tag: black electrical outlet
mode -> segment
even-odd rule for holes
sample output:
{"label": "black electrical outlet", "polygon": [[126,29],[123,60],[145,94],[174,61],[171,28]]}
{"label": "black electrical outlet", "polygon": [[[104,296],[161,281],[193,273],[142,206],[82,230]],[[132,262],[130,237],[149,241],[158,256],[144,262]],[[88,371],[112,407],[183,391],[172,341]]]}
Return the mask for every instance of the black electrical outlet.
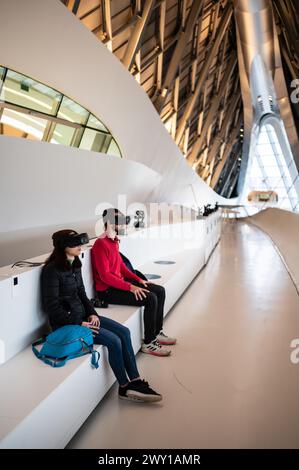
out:
{"label": "black electrical outlet", "polygon": [[18,277],[14,277],[13,280],[13,284],[14,286],[18,285]]}

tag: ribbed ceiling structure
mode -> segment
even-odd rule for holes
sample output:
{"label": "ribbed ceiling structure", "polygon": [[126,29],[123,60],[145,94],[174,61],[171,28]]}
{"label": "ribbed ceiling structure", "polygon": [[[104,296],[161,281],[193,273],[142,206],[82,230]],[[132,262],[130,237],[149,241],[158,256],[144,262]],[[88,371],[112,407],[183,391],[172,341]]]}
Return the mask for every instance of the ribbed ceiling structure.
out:
{"label": "ribbed ceiling structure", "polygon": [[[148,95],[166,127],[189,163],[203,180],[224,197],[235,197],[242,156],[243,134],[243,105],[240,85],[234,12],[234,1],[228,0],[60,0],[124,65]],[[286,78],[298,78],[299,54],[298,17],[298,4],[293,0],[272,0],[273,10],[280,42]],[[292,104],[294,119],[299,131],[299,117],[298,104]]]}

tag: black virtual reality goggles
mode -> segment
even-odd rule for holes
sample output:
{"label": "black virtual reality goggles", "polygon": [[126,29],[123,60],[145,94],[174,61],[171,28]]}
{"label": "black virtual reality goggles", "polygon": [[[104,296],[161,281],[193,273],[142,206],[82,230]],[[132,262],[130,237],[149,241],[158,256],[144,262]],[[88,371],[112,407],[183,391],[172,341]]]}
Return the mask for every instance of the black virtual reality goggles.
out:
{"label": "black virtual reality goggles", "polygon": [[63,248],[70,247],[70,248],[86,244],[89,242],[89,237],[87,233],[82,233],[80,234],[71,234],[59,237],[57,241],[54,245],[55,247],[55,244],[61,248]]}
{"label": "black virtual reality goggles", "polygon": [[115,225],[128,225],[130,223],[131,217],[129,216],[122,215],[118,215],[117,217],[116,215],[115,221]]}
{"label": "black virtual reality goggles", "polygon": [[103,215],[103,219],[104,223],[105,223],[109,221],[112,225],[127,225],[130,223],[131,217],[129,216],[125,216],[125,215],[121,213],[111,212],[107,211],[107,212],[104,211]]}

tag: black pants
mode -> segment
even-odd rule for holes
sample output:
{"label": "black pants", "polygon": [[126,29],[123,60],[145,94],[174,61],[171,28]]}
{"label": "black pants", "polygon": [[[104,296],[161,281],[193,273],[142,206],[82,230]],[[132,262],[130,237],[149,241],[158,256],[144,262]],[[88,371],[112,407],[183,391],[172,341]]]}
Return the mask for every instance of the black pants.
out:
{"label": "black pants", "polygon": [[[165,288],[156,284],[148,284],[147,288],[150,292],[141,300],[136,300],[135,296],[132,292],[119,289],[112,287],[103,292],[97,292],[98,298],[106,301],[111,304],[129,305],[136,306],[144,306],[144,341],[146,344],[155,339],[158,333],[162,330],[163,324],[163,318],[165,298]],[[128,282],[141,287],[145,287],[143,285],[135,281],[128,280]]]}

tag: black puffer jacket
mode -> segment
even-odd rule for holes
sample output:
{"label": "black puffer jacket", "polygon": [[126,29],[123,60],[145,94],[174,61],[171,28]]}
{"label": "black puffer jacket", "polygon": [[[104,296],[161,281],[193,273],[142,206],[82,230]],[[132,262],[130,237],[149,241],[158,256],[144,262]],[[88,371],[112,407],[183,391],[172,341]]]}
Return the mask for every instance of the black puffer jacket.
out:
{"label": "black puffer jacket", "polygon": [[79,325],[91,315],[97,315],[97,314],[86,294],[84,286],[80,267],[71,266],[66,270],[61,270],[56,267],[53,261],[43,267],[41,279],[42,299],[43,308],[49,317],[50,324],[53,330],[65,325],[72,324],[77,324]]}

